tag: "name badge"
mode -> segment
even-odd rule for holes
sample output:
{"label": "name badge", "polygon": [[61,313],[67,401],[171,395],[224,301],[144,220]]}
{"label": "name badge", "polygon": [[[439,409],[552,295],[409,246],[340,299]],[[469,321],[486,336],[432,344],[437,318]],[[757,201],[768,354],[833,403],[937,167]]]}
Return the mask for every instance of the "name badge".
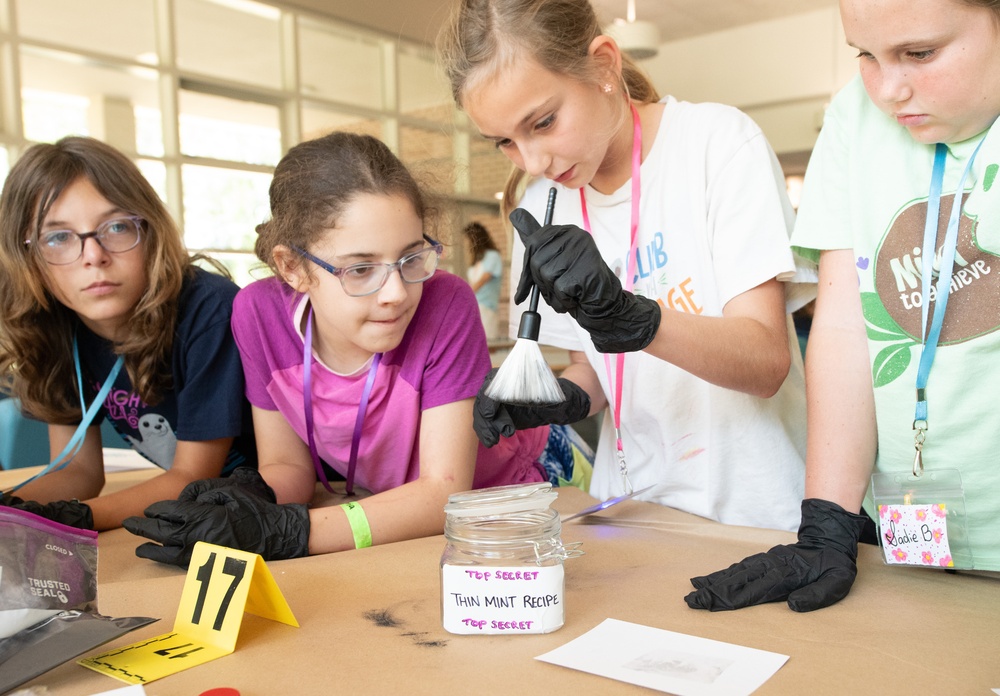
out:
{"label": "name badge", "polygon": [[943,567],[954,567],[947,531],[947,512],[945,504],[927,504],[923,505],[882,505],[878,507],[883,550],[886,563]]}

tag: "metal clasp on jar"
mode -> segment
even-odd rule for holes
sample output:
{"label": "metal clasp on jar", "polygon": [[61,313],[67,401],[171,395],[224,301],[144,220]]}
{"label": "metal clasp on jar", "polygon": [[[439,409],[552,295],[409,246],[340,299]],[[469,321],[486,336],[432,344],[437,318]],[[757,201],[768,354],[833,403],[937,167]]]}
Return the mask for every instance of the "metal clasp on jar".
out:
{"label": "metal clasp on jar", "polygon": [[[534,548],[536,565],[542,565],[545,561],[554,560],[564,560],[581,556],[585,553],[581,548],[583,542],[575,542],[565,545],[560,542],[545,542],[531,541]],[[548,550],[543,550],[544,546],[549,546]]]}

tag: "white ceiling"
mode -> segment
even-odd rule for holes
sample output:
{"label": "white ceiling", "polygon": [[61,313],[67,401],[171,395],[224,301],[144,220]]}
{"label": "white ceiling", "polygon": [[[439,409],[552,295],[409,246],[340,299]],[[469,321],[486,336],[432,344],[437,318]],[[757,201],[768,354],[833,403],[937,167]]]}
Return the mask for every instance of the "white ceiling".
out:
{"label": "white ceiling", "polygon": [[[636,18],[653,22],[659,27],[662,41],[666,42],[709,33],[753,23],[835,6],[839,0],[635,0]],[[439,28],[445,21],[455,0],[285,0],[287,4],[432,45]],[[591,0],[599,17],[606,24],[626,15],[627,0]]]}

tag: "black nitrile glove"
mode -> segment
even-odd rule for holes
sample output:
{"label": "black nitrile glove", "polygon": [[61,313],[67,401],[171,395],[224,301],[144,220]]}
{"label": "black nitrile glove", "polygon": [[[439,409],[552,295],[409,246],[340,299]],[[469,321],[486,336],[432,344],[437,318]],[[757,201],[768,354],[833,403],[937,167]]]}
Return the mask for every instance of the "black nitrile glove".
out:
{"label": "black nitrile glove", "polygon": [[58,523],[82,529],[93,530],[94,524],[91,508],[78,500],[58,501],[43,504],[35,501],[25,501],[18,497],[5,494],[0,502],[1,504],[35,514]]}
{"label": "black nitrile glove", "polygon": [[212,490],[236,487],[272,503],[276,503],[276,497],[272,488],[266,483],[257,470],[249,467],[238,467],[230,476],[226,477],[198,480],[187,485],[178,496],[178,501],[188,502],[197,500],[200,495]]}
{"label": "black nitrile glove", "polygon": [[574,225],[551,225],[542,227],[528,211],[518,208],[509,215],[525,246],[523,269],[514,300],[518,304],[527,298],[534,283],[538,286],[540,294],[556,312],[569,314],[590,334],[596,348],[603,353],[622,353],[642,350],[653,340],[659,327],[661,314],[658,302],[623,290],[621,283],[602,258],[590,234]]}
{"label": "black nitrile glove", "polygon": [[499,369],[494,367],[488,374],[476,398],[474,406],[474,429],[480,441],[487,447],[492,447],[498,443],[501,436],[510,438],[515,431],[553,424],[567,425],[582,420],[588,416],[590,409],[590,397],[582,388],[567,379],[559,378],[557,381],[566,397],[564,401],[555,404],[535,405],[515,405],[502,403],[487,397],[485,393]]}
{"label": "black nitrile glove", "polygon": [[785,600],[792,610],[800,612],[812,611],[832,605],[848,595],[857,573],[856,561],[858,540],[868,520],[867,516],[850,513],[834,503],[819,499],[805,499],[801,506],[802,514],[797,544],[775,546],[767,552],[754,555],[723,570],[701,577],[692,578],[691,583],[697,589],[684,598],[690,608],[716,611],[737,609],[753,605]]}
{"label": "black nitrile glove", "polygon": [[157,542],[141,544],[136,550],[136,556],[187,568],[196,542],[201,541],[260,554],[267,561],[307,556],[310,524],[307,506],[302,504],[275,504],[238,486],[211,489],[192,501],[173,500],[154,503],[145,510],[145,517],[128,517],[122,524],[129,531]]}

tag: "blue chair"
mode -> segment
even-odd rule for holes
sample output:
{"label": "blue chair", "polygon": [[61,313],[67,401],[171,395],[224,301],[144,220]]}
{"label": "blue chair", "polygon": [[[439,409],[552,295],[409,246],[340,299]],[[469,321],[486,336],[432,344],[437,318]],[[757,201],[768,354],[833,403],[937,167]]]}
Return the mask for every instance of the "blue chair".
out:
{"label": "blue chair", "polygon": [[[8,469],[44,465],[50,462],[47,424],[26,417],[21,414],[18,403],[15,399],[0,395],[0,469]],[[127,444],[108,422],[104,421],[102,425],[102,439],[104,447],[117,447],[128,448]]]}

